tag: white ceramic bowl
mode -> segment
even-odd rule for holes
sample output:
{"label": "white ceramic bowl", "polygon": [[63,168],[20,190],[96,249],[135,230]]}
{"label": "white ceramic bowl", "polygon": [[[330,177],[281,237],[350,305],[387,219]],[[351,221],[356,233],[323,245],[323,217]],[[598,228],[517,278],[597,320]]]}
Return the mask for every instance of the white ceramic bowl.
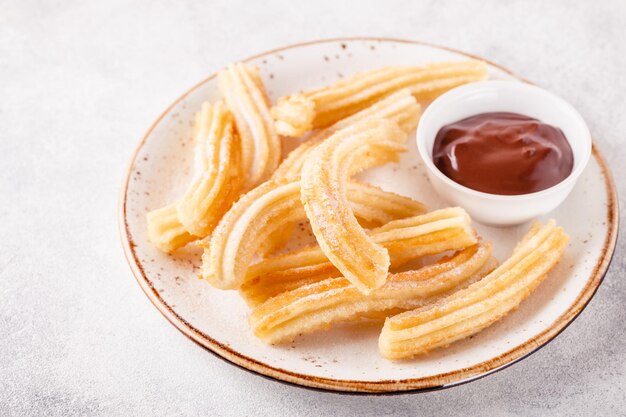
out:
{"label": "white ceramic bowl", "polygon": [[[565,100],[541,88],[525,83],[505,81],[483,81],[465,85],[454,89],[437,98],[424,112],[417,130],[416,139],[419,152],[426,166],[430,180],[438,194],[450,203],[465,208],[474,219],[486,224],[501,226],[520,224],[538,216],[549,212],[558,206],[569,194],[590,158],[592,142],[589,130],[581,115]],[[499,195],[486,193],[474,190],[457,183],[446,176],[433,164],[432,155],[433,145],[437,132],[445,125],[475,115],[488,112],[509,112],[523,114],[560,128],[569,142],[574,155],[574,166],[569,176],[559,183],[547,189],[533,193],[521,195]]]}

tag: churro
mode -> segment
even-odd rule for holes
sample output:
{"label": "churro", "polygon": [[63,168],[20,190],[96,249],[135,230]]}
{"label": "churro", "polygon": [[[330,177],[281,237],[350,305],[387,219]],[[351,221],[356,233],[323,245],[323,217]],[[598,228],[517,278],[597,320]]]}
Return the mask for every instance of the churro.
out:
{"label": "churro", "polygon": [[344,119],[339,120],[331,126],[315,134],[289,153],[274,173],[272,178],[295,178],[299,177],[306,158],[312,150],[324,140],[337,131],[368,119],[383,118],[396,122],[401,129],[408,133],[416,128],[421,112],[421,108],[408,89],[402,89],[376,102],[370,106]]}
{"label": "churro", "polygon": [[[215,286],[224,289],[237,289],[245,280],[248,268],[252,264],[254,256],[268,236],[286,224],[304,220],[306,216],[300,198],[300,182],[285,179],[277,181],[269,181],[250,191],[237,201],[222,219],[214,231],[209,241],[203,243],[205,249],[202,259],[201,276]],[[416,215],[424,212],[424,205],[412,200],[367,184],[352,182],[348,187],[348,200],[357,202],[350,205],[358,217],[374,223],[385,223],[391,218],[403,218]],[[369,205],[365,206],[362,201],[370,198]]]}
{"label": "churro", "polygon": [[481,80],[487,77],[486,63],[475,60],[435,63],[419,67],[407,66],[386,67],[357,74],[333,85],[314,90],[280,98],[271,111],[276,123],[276,130],[282,135],[294,137],[299,136],[308,131],[329,126],[337,121],[353,114],[386,96],[406,87],[419,100],[432,100],[442,93],[462,84]]}
{"label": "churro", "polygon": [[339,271],[361,291],[366,292],[379,287],[384,283],[390,264],[390,259],[386,249],[373,241],[359,224],[348,204],[347,195],[347,183],[350,176],[363,166],[377,164],[381,154],[399,152],[405,149],[402,144],[406,138],[406,134],[396,123],[386,119],[373,119],[363,121],[336,132],[315,149],[307,159],[302,169],[301,186],[301,198],[314,234],[322,250]]}
{"label": "churro", "polygon": [[[403,89],[377,102],[353,115],[339,121],[327,128],[313,135],[291,152],[282,162],[272,176],[273,179],[288,178],[299,178],[304,162],[313,149],[338,130],[348,127],[369,118],[387,118],[397,123],[407,133],[415,128],[421,113],[421,108],[408,89]],[[269,236],[264,246],[263,255],[269,255],[285,245],[295,225],[284,225],[283,230]],[[355,166],[355,170],[359,167]]]}
{"label": "churro", "polygon": [[[392,267],[399,267],[409,261],[424,256],[437,254],[452,250],[459,250],[476,244],[477,238],[469,217],[462,208],[447,208],[412,217],[390,221],[385,225],[368,232],[371,238],[389,251]],[[245,281],[240,288],[240,293],[250,306],[257,305],[280,293],[329,278],[341,275],[317,245],[305,249],[267,258],[249,268]]]}
{"label": "churro", "polygon": [[281,158],[281,142],[276,132],[272,118],[269,112],[269,100],[262,84],[256,67],[247,67],[240,62],[229,66],[218,74],[218,78],[220,91],[229,109],[233,113],[237,130],[241,140],[241,156],[245,182],[244,189],[250,189],[269,178],[277,167]]}
{"label": "churro", "polygon": [[170,253],[183,246],[193,241],[198,239],[198,237],[191,235],[183,226],[179,221],[176,208],[176,204],[171,204],[148,212],[146,217],[147,223],[148,238],[153,245],[163,252]]}
{"label": "churro", "polygon": [[207,102],[203,103],[200,111],[196,113],[194,127],[194,159],[195,163],[193,179],[179,202],[150,212],[147,216],[149,240],[162,251],[171,252],[194,240],[207,236],[240,193],[241,188],[239,154],[239,142],[233,127],[232,117],[221,101],[212,105]]}
{"label": "churro", "polygon": [[217,223],[239,195],[241,188],[241,169],[239,161],[239,142],[233,130],[232,117],[220,101],[212,107],[205,103],[196,120],[197,124],[207,130],[206,135],[207,139],[199,142],[200,150],[195,153],[203,159],[199,162],[204,169],[199,176],[194,179],[177,206],[178,219],[187,231],[196,236],[205,237],[211,232]]}
{"label": "churro", "polygon": [[327,328],[336,323],[346,321],[354,321],[363,316],[382,319],[390,311],[395,312],[414,308],[432,303],[436,300],[457,290],[480,278],[496,267],[496,261],[491,256],[491,247],[488,242],[468,248],[452,257],[447,257],[433,264],[414,270],[389,275],[384,285],[366,295],[357,289],[350,281],[343,277],[331,278],[282,293],[268,300],[253,310],[249,320],[255,335],[268,343],[278,343],[292,340],[295,336]]}
{"label": "churro", "polygon": [[379,339],[379,347],[382,354],[389,359],[399,359],[413,357],[472,335],[496,322],[518,307],[521,303],[543,280],[560,259],[568,242],[568,238],[564,231],[552,220],[544,226],[532,228],[516,248],[510,258],[499,267],[481,280],[435,304],[394,316],[386,320]]}

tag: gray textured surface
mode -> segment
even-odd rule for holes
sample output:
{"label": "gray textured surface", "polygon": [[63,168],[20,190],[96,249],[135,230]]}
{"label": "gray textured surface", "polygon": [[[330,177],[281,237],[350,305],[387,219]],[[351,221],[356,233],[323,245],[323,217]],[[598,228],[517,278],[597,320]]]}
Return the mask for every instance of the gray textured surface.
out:
{"label": "gray textured surface", "polygon": [[266,1],[245,9],[243,1],[143,1],[0,1],[0,11],[0,237],[0,415],[16,415],[318,415],[613,415],[626,413],[626,288],[623,238],[607,278],[588,308],[557,340],[518,365],[479,381],[442,392],[388,397],[352,397],[313,392],[268,381],[226,364],[184,338],[154,309],[134,281],[125,262],[119,242],[116,215],[118,191],[131,151],[149,124],[178,94],[223,64],[263,50],[303,40],[348,35],[406,37],[446,45],[481,55],[504,65],[565,97],[583,113],[614,171],[621,197],[626,196],[625,166],[626,94],[626,3],[622,1],[496,1],[412,1],[366,2],[314,1]]}

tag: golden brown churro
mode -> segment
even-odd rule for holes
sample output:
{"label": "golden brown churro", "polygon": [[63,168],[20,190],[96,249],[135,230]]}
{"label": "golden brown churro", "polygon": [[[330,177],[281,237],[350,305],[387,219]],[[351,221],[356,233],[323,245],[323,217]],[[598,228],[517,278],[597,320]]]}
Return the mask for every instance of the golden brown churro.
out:
{"label": "golden brown churro", "polygon": [[[329,127],[315,134],[291,152],[280,165],[273,175],[272,179],[289,178],[299,178],[304,162],[314,148],[335,132],[370,118],[387,118],[397,123],[407,133],[415,128],[419,119],[421,111],[420,107],[408,89],[403,89],[375,103],[369,107],[345,119],[341,120]],[[263,255],[268,255],[285,245],[295,225],[285,225],[283,229],[269,236],[263,250]]]}
{"label": "golden brown churro", "polygon": [[175,203],[150,211],[147,215],[148,236],[151,243],[160,250],[164,252],[169,253],[193,241],[198,239],[198,237],[191,235],[183,226],[179,221],[176,208]]}
{"label": "golden brown churro", "polygon": [[234,115],[237,130],[241,138],[241,154],[246,190],[256,186],[270,177],[280,162],[281,156],[281,143],[275,129],[274,124],[269,112],[269,101],[259,76],[257,67],[247,67],[240,62],[230,66],[218,74],[218,78],[220,91],[229,109]]}
{"label": "golden brown churro", "polygon": [[419,100],[432,100],[447,90],[466,83],[485,79],[487,75],[485,62],[474,60],[466,61],[436,63],[420,67],[402,66],[383,68],[360,73],[330,86],[281,98],[271,111],[276,123],[276,130],[282,135],[294,137],[299,136],[308,131],[329,126],[337,121],[353,114],[386,96],[406,87]]}
{"label": "golden brown churro", "polygon": [[533,227],[514,251],[511,257],[498,268],[481,280],[437,303],[413,311],[409,311],[387,319],[379,339],[379,348],[384,357],[391,359],[408,358],[425,353],[437,347],[444,346],[474,334],[496,322],[518,306],[543,280],[560,259],[568,242],[568,236],[552,221],[541,227]]}
{"label": "golden brown churro", "polygon": [[[245,280],[246,274],[255,254],[268,235],[290,223],[300,221],[306,218],[300,198],[300,181],[281,180],[267,182],[252,190],[237,201],[219,223],[209,241],[205,243],[205,249],[201,273],[203,277],[216,287],[224,289],[237,289]],[[423,205],[408,198],[384,191],[377,187],[360,183],[352,183],[348,188],[348,199],[361,201],[369,196],[372,200],[370,205],[361,214],[360,209],[363,205],[358,203],[353,205],[356,215],[371,222],[382,223],[390,218],[403,218],[423,213],[424,209]]]}
{"label": "golden brown churro", "polygon": [[340,120],[331,126],[315,134],[288,154],[271,178],[294,178],[299,177],[305,160],[311,150],[335,132],[368,119],[380,118],[389,119],[397,123],[401,129],[408,133],[416,128],[421,112],[421,108],[408,89],[403,89],[346,118]]}
{"label": "golden brown churro", "polygon": [[240,193],[241,185],[240,179],[239,142],[233,130],[232,117],[221,101],[211,105],[205,101],[202,106],[201,111],[197,113],[194,125],[194,147],[195,167],[194,178],[179,202],[150,212],[147,217],[149,239],[153,244],[163,251],[170,252],[196,239],[207,236]]}
{"label": "golden brown churro", "polygon": [[256,336],[268,343],[278,343],[292,340],[295,336],[326,328],[338,322],[355,320],[364,314],[369,318],[378,317],[383,318],[388,311],[400,311],[428,304],[469,284],[495,268],[496,262],[491,256],[491,244],[484,243],[464,250],[451,257],[445,258],[434,264],[412,271],[390,274],[384,285],[366,295],[361,292],[348,280],[342,277],[328,279],[279,294],[255,308],[250,317],[250,324]]}
{"label": "golden brown churro", "polygon": [[205,103],[197,118],[197,125],[206,126],[207,132],[207,140],[199,142],[201,149],[197,154],[202,156],[206,160],[202,163],[205,167],[198,177],[194,179],[182,198],[178,203],[177,210],[179,220],[191,234],[201,237],[208,235],[241,192],[241,168],[239,158],[239,142],[233,130],[232,117],[220,101],[212,107]]}
{"label": "golden brown churro", "polygon": [[[398,267],[409,261],[423,256],[437,254],[452,250],[458,250],[474,245],[477,241],[475,233],[471,226],[470,218],[462,208],[447,208],[421,215],[392,221],[383,226],[368,232],[375,242],[384,246],[389,251],[392,267]],[[252,307],[280,293],[329,278],[341,275],[317,245],[316,246],[265,259],[249,268],[245,282],[240,289],[241,294]]]}
{"label": "golden brown churro", "polygon": [[386,278],[390,262],[388,251],[373,241],[359,224],[348,204],[347,195],[347,183],[350,175],[363,166],[375,164],[381,154],[401,151],[407,134],[395,123],[386,119],[373,119],[357,123],[347,128],[337,131],[314,150],[307,159],[302,170],[301,187],[301,198],[314,234],[322,250],[343,275],[364,293],[382,286]]}

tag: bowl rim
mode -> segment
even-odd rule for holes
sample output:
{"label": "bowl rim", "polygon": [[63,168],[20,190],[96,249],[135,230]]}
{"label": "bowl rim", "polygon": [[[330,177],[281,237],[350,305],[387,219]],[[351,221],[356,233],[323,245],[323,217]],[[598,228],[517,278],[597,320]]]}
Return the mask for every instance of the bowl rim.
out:
{"label": "bowl rim", "polygon": [[[485,200],[510,201],[516,202],[539,199],[554,194],[560,193],[572,188],[580,176],[590,160],[592,147],[592,137],[588,126],[584,119],[575,107],[561,97],[547,90],[535,85],[515,80],[484,80],[463,85],[448,91],[437,98],[426,108],[422,115],[415,135],[418,151],[428,171],[449,186],[467,195]],[[450,104],[446,102],[456,99],[463,100],[459,95],[469,96],[469,93],[479,89],[494,88],[513,88],[524,91],[530,91],[548,98],[557,104],[564,112],[568,112],[573,117],[583,130],[580,134],[584,141],[581,146],[582,159],[575,160],[573,168],[569,175],[558,183],[546,189],[531,193],[511,195],[496,194],[479,191],[463,185],[451,179],[436,167],[432,159],[432,150],[428,151],[423,136],[430,119],[435,112],[439,112],[442,106]],[[573,150],[574,146],[566,135],[567,140]]]}

